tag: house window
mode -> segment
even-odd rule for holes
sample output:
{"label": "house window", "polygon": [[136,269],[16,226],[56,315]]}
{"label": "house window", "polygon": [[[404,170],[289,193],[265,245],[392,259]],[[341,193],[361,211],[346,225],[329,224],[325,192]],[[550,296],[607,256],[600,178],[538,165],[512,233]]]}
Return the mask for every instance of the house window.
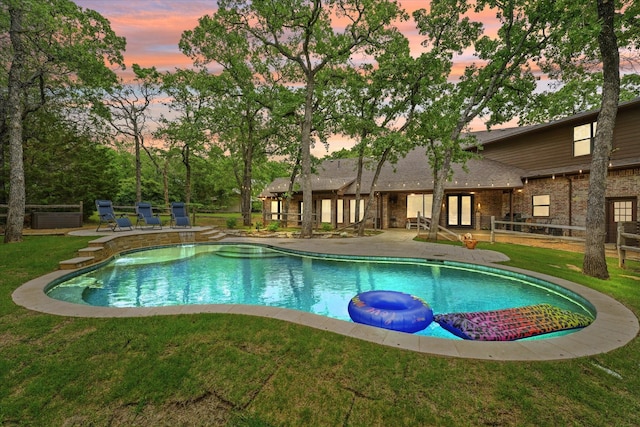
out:
{"label": "house window", "polygon": [[331,200],[329,199],[323,199],[321,202],[321,222],[324,223],[331,223]]}
{"label": "house window", "polygon": [[634,205],[633,201],[615,201],[613,206],[614,214],[614,222],[624,222],[633,221],[633,215]]}
{"label": "house window", "polygon": [[539,195],[537,196],[533,196],[533,217],[548,217],[550,214],[550,195]]}
{"label": "house window", "polygon": [[338,199],[337,202],[337,223],[340,224],[344,223],[344,200],[342,199]]}
{"label": "house window", "polygon": [[596,122],[591,123],[574,127],[574,135],[573,139],[574,157],[587,155],[591,154],[597,126]]}
{"label": "house window", "polygon": [[298,212],[299,210],[298,219],[298,224],[300,225],[302,224],[303,212],[304,205],[302,201],[300,201],[298,205]]}
{"label": "house window", "polygon": [[[350,203],[350,223],[356,223],[355,214],[356,200],[351,198]],[[360,199],[359,210],[359,217],[358,221],[362,220],[364,216],[364,199]]]}
{"label": "house window", "polygon": [[423,217],[431,218],[433,194],[411,194],[407,196],[407,217],[412,218],[417,217],[418,211]]}
{"label": "house window", "polygon": [[281,207],[281,201],[279,200],[272,200],[271,203],[271,210],[270,208],[271,215],[271,219],[274,220],[278,220],[280,219]]}

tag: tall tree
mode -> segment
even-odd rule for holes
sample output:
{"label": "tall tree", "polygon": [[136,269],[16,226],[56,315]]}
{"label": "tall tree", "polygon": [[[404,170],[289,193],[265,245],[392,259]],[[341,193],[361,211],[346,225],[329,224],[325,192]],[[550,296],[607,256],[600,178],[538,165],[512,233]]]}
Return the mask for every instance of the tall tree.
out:
{"label": "tall tree", "polygon": [[609,158],[613,150],[613,137],[618,105],[622,94],[625,100],[640,95],[638,83],[640,79],[634,70],[640,58],[638,51],[640,44],[640,27],[637,20],[640,15],[640,3],[632,0],[599,0],[595,3],[565,2],[557,12],[562,18],[553,29],[553,42],[539,62],[541,70],[546,73],[561,86],[559,90],[544,92],[534,99],[524,118],[527,122],[537,122],[565,117],[570,114],[600,107],[600,112],[597,119],[597,129],[592,148],[587,207],[585,253],[583,268],[585,274],[604,279],[609,277],[605,255],[605,244],[606,230],[605,217],[606,201],[605,197]]}
{"label": "tall tree", "polygon": [[299,85],[304,95],[304,117],[300,136],[303,207],[301,237],[312,236],[312,216],[311,155],[312,135],[318,85],[323,85],[318,76],[323,70],[346,63],[354,53],[365,53],[365,48],[375,40],[381,43],[391,22],[401,13],[396,1],[382,0],[287,0],[275,2],[271,1],[221,0],[216,15],[226,22],[231,34],[244,35],[252,51],[261,53],[265,64],[274,72],[281,75],[285,85]]}
{"label": "tall tree", "polygon": [[265,161],[267,152],[273,150],[268,146],[287,125],[274,110],[290,112],[289,102],[286,96],[290,91],[279,83],[280,77],[266,62],[262,50],[256,51],[251,45],[242,28],[231,26],[223,14],[219,13],[213,16],[202,17],[197,28],[184,32],[179,45],[183,52],[193,59],[196,66],[208,66],[221,67],[222,71],[217,75],[209,76],[209,85],[217,93],[210,106],[209,130],[216,136],[216,140],[230,156],[234,164],[234,174],[241,196],[241,206],[244,226],[251,226],[251,219],[253,184],[253,170],[256,163]]}
{"label": "tall tree", "polygon": [[115,82],[115,75],[108,65],[122,64],[121,52],[125,44],[124,39],[117,37],[111,29],[108,21],[94,11],[81,9],[69,0],[4,0],[0,6],[2,32],[11,43],[5,46],[7,54],[2,56],[4,70],[8,70],[7,85],[8,138],[10,150],[10,176],[9,207],[4,242],[21,242],[26,200],[23,158],[23,128],[25,116],[54,99],[66,99],[80,93],[83,86],[105,87]]}
{"label": "tall tree", "polygon": [[141,157],[143,149],[156,166],[156,170],[160,170],[148,146],[145,145],[145,137],[152,132],[146,121],[151,120],[150,113],[152,104],[159,93],[159,73],[153,68],[146,69],[134,64],[132,68],[135,74],[135,80],[129,83],[125,83],[121,80],[119,84],[109,89],[103,94],[104,98],[95,100],[93,112],[104,118],[115,131],[118,137],[128,139],[133,142],[135,161],[136,202],[140,202],[142,198],[142,166]]}
{"label": "tall tree", "polygon": [[[443,69],[449,64],[440,58],[429,53],[425,53],[416,58],[411,56],[407,38],[398,33],[382,47],[375,56],[375,63],[366,63],[354,69],[347,69],[345,78],[337,79],[341,82],[339,89],[343,96],[337,96],[337,120],[340,124],[339,131],[357,141],[354,151],[358,154],[356,177],[356,218],[367,218],[375,199],[375,192],[378,178],[385,162],[396,163],[397,159],[415,147],[416,140],[406,137],[406,130],[412,122],[415,111],[427,91],[432,90],[444,82]],[[367,167],[364,156],[371,159],[369,167],[375,168],[364,213],[359,215],[363,168]],[[365,229],[365,221],[358,221],[358,234],[363,236]]]}
{"label": "tall tree", "polygon": [[209,75],[206,70],[179,70],[172,73],[166,73],[162,75],[162,91],[169,95],[169,100],[165,103],[170,112],[168,116],[163,116],[160,121],[161,125],[155,134],[167,141],[169,150],[174,150],[178,151],[185,169],[184,192],[184,200],[188,205],[191,201],[192,191],[192,156],[206,153],[211,142],[211,136],[208,130],[208,119],[218,92],[210,81],[216,78]]}
{"label": "tall tree", "polygon": [[[464,152],[465,146],[469,143],[464,134],[471,122],[477,118],[485,118],[488,126],[507,121],[514,117],[535,87],[535,79],[530,67],[532,62],[540,56],[549,39],[549,30],[559,18],[555,9],[562,6],[551,0],[509,0],[502,2],[483,0],[475,3],[475,12],[492,11],[501,25],[496,34],[483,33],[483,24],[470,20],[471,5],[463,0],[433,0],[429,11],[421,10],[414,13],[420,33],[427,37],[422,46],[453,61],[455,55],[473,49],[475,60],[464,68],[458,82],[443,85],[437,98],[425,98],[421,114],[416,115],[411,135],[431,149],[429,162],[434,175],[434,189],[432,209],[432,226],[429,233],[430,238],[436,239],[446,181],[450,180],[452,163],[463,162],[467,157]],[[455,69],[449,66],[447,78],[452,83],[455,79]]]}
{"label": "tall tree", "polygon": [[614,22],[616,12],[614,0],[597,0],[597,11],[600,24],[600,31],[598,37],[598,44],[602,60],[603,74],[602,104],[597,120],[597,130],[594,143],[589,176],[589,185],[586,224],[585,254],[583,264],[583,272],[588,275],[602,279],[609,279],[605,251],[606,229],[606,183],[609,159],[613,146],[613,137],[620,93],[620,76],[619,71],[620,63],[617,39]]}
{"label": "tall tree", "polygon": [[6,228],[3,242],[14,242],[22,240],[22,230],[24,218],[24,210],[26,203],[22,141],[23,137],[23,118],[25,107],[22,101],[22,77],[25,73],[25,58],[27,54],[25,44],[22,36],[23,30],[24,10],[12,6],[9,10],[11,21],[9,32],[11,43],[13,47],[13,56],[9,72],[7,108],[9,112],[8,119],[10,174],[10,182],[9,205]]}

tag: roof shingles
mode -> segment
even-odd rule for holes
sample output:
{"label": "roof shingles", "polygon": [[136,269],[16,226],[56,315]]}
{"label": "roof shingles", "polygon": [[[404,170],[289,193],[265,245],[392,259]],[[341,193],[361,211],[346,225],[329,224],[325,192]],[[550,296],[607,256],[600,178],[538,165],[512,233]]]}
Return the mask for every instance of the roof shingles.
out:
{"label": "roof shingles", "polygon": [[[518,188],[523,186],[521,177],[526,173],[522,170],[488,159],[473,158],[468,161],[464,167],[458,164],[454,165],[452,179],[444,186],[448,190],[467,190],[493,188],[497,189]],[[387,163],[382,168],[375,190],[387,192],[433,192],[434,184],[433,175],[423,148],[418,148],[411,151],[395,165]],[[327,160],[320,165],[312,177],[312,191],[317,192],[337,192],[349,195],[356,194],[356,159],[340,159],[338,160]],[[369,160],[363,170],[361,188],[362,194],[369,194],[375,170],[375,163]],[[277,178],[262,193],[263,197],[281,194],[288,191],[288,178]],[[296,178],[296,183],[300,184],[300,178]]]}

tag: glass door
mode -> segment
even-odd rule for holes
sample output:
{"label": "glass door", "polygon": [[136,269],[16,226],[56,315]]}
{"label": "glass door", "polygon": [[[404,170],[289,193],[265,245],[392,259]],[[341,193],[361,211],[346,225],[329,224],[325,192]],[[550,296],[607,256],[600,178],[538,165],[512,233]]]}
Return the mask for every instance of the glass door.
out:
{"label": "glass door", "polygon": [[447,226],[454,227],[471,227],[473,219],[473,195],[447,195]]}

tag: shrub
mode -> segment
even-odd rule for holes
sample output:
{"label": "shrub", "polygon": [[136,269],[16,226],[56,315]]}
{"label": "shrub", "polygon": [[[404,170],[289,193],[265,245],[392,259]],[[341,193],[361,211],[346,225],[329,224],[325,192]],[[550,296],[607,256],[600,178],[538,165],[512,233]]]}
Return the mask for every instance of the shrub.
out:
{"label": "shrub", "polygon": [[233,217],[231,217],[226,219],[226,225],[228,229],[233,229],[236,227],[237,223],[237,219]]}
{"label": "shrub", "polygon": [[330,223],[322,223],[321,229],[325,232],[331,231],[333,227],[332,226]]}
{"label": "shrub", "polygon": [[269,231],[274,232],[278,230],[279,226],[279,222],[277,221],[270,223],[267,228]]}

